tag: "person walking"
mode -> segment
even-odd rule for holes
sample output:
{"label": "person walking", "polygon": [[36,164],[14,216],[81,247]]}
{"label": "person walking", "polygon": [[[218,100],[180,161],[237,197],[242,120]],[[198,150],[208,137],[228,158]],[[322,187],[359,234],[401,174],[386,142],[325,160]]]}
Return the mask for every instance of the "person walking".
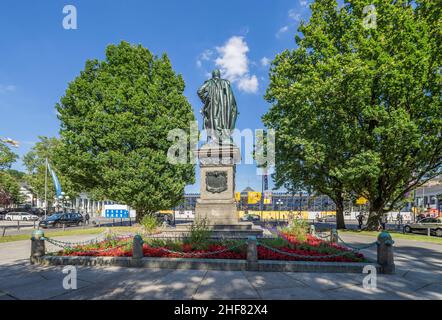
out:
{"label": "person walking", "polygon": [[382,230],[386,230],[386,225],[388,221],[388,217],[387,213],[384,213],[381,218],[381,222]]}
{"label": "person walking", "polygon": [[397,218],[398,229],[401,229],[401,227],[403,224],[403,218],[401,213],[399,212],[398,211]]}
{"label": "person walking", "polygon": [[88,213],[86,213],[85,216],[85,224],[89,225],[89,223],[90,217]]}
{"label": "person walking", "polygon": [[361,213],[358,213],[360,214],[356,217],[358,221],[358,226],[359,230],[361,230],[363,225],[364,217],[365,216]]}

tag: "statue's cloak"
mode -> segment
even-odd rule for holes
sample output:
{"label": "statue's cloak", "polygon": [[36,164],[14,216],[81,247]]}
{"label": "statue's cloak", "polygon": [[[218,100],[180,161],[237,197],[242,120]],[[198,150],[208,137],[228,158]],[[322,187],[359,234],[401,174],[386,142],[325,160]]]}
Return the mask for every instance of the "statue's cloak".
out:
{"label": "statue's cloak", "polygon": [[219,137],[222,132],[231,131],[235,128],[235,126],[237,115],[237,107],[235,98],[229,81],[224,79],[217,78],[213,78],[206,81],[198,91],[198,95],[204,104],[202,111],[204,119],[203,129],[210,130]]}

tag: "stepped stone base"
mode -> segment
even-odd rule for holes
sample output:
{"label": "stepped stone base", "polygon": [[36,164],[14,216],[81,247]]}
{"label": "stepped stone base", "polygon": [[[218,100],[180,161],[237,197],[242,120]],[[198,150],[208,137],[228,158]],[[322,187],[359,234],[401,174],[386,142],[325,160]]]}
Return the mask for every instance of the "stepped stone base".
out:
{"label": "stepped stone base", "polygon": [[235,197],[235,179],[236,165],[241,159],[240,150],[234,144],[220,145],[212,143],[208,143],[195,152],[198,158],[201,172],[200,191],[200,199],[197,200],[195,211],[195,215],[196,221],[205,219],[211,227],[213,237],[237,237],[260,236],[263,232],[261,228],[257,227],[253,228],[251,224],[240,224],[238,221]]}
{"label": "stepped stone base", "polygon": [[224,202],[221,200],[210,200],[202,201],[198,198],[195,209],[196,215],[196,220],[202,219],[206,219],[209,224],[218,225],[234,225],[238,223],[237,215],[237,211],[236,202],[229,200]]}
{"label": "stepped stone base", "polygon": [[[236,222],[235,224],[215,225],[209,225],[208,227],[211,231],[211,238],[247,238],[251,236],[259,237],[263,236],[263,229],[259,226],[254,225],[251,223],[240,223]],[[191,224],[189,223],[177,225],[175,228],[168,229],[159,236],[172,237],[177,236],[175,237],[185,236],[189,235],[190,231]]]}

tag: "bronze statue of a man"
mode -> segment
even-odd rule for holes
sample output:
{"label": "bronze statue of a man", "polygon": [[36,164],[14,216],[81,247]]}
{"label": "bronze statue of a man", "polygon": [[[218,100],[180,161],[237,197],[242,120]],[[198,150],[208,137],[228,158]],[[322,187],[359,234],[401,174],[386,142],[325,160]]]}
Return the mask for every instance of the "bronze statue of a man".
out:
{"label": "bronze statue of a man", "polygon": [[212,79],[207,80],[200,88],[197,93],[204,105],[201,111],[203,118],[203,129],[207,131],[208,142],[213,143],[220,143],[231,142],[231,134],[235,127],[236,119],[238,115],[236,101],[229,81],[221,78],[220,70],[214,70],[212,73]]}

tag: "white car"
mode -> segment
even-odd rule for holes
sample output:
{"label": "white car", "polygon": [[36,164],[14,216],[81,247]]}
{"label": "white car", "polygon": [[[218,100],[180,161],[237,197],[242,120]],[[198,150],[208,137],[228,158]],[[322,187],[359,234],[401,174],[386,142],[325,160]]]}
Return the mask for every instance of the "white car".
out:
{"label": "white car", "polygon": [[7,214],[6,213],[5,220],[12,221],[35,221],[39,219],[40,218],[36,215],[31,214],[26,212],[11,212]]}

